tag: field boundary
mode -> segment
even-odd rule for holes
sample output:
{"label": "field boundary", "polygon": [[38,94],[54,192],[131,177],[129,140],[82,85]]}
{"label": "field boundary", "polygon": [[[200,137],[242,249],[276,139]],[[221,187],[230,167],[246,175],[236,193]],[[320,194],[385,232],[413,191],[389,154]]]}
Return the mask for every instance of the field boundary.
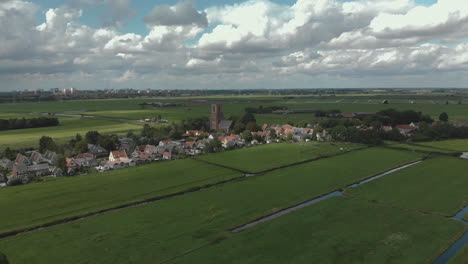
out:
{"label": "field boundary", "polygon": [[[328,191],[310,198],[304,200],[298,203],[265,213],[258,216],[247,222],[240,224],[228,229],[231,232],[238,233],[233,230],[239,229],[252,223],[257,222],[262,219],[270,217],[283,211],[288,211],[286,210],[292,209],[301,205],[333,194],[339,192],[341,193],[340,196],[353,199],[357,199],[369,202],[376,202],[354,196],[345,191],[353,184],[361,182],[389,172],[393,172],[385,176],[391,175],[397,171],[393,170],[412,164],[418,164],[415,162],[424,162],[420,159],[414,161],[403,164],[384,171],[382,172],[378,172],[368,177],[364,177],[352,183],[344,185],[343,187]],[[393,207],[397,209],[403,210],[405,208]],[[432,213],[425,213],[421,211],[420,213],[429,215]],[[381,205],[386,205],[385,203],[381,203]],[[446,218],[448,218],[442,215],[438,215]],[[325,199],[331,198],[331,196]],[[323,200],[319,200],[319,202]]]}
{"label": "field boundary", "polygon": [[243,174],[242,176],[237,177],[221,181],[215,183],[207,184],[200,186],[190,188],[186,190],[164,195],[145,199],[129,203],[123,204],[92,212],[82,214],[61,219],[38,225],[0,233],[0,239],[3,239],[38,230],[55,226],[72,222],[84,219],[91,217],[113,212],[128,208],[144,205],[159,201],[177,197],[192,193],[213,187],[240,180],[246,178]]}
{"label": "field boundary", "polygon": [[198,161],[204,162],[208,164],[221,167],[226,169],[230,169],[247,175],[247,174],[251,176],[257,176],[261,175],[275,171],[287,168],[304,164],[324,159],[336,157],[337,156],[346,154],[371,148],[372,147],[365,146],[367,147],[359,148],[355,149],[344,152],[342,152],[327,156],[321,156],[310,159],[305,160],[288,164],[273,168],[257,172],[252,172],[246,171],[228,166],[197,158],[191,158]]}

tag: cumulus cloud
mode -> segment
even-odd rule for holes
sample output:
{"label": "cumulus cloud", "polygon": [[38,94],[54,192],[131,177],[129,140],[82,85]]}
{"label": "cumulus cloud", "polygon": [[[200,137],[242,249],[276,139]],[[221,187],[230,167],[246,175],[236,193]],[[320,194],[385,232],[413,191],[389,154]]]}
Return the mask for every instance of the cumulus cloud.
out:
{"label": "cumulus cloud", "polygon": [[143,19],[145,23],[151,26],[178,26],[195,25],[201,27],[205,27],[208,25],[207,16],[205,12],[199,12],[196,8],[193,2],[184,1],[186,2],[180,2],[173,6],[167,6],[165,5],[156,7]]}
{"label": "cumulus cloud", "polygon": [[[154,83],[159,83],[169,86],[183,87],[183,83],[202,87],[217,86],[228,83],[232,86],[252,85],[256,83],[297,87],[293,82],[314,83],[306,80],[323,80],[324,75],[331,79],[364,80],[380,76],[389,80],[413,76],[440,75],[442,81],[447,74],[468,73],[468,7],[463,0],[441,0],[430,6],[417,5],[413,0],[359,0],[348,2],[337,0],[298,0],[292,5],[279,4],[270,0],[250,0],[228,5],[214,5],[202,11],[196,9],[194,2],[180,2],[172,6],[156,6],[143,18],[148,30],[147,34],[132,32],[121,33],[119,28],[135,16],[131,0],[78,0],[44,11],[44,22],[38,24],[37,17],[41,7],[25,0],[2,0],[0,6],[0,80],[41,80],[36,83],[53,80],[93,81],[111,80],[116,85]],[[106,6],[105,23],[98,28],[83,24],[81,17],[92,7],[97,5]]]}

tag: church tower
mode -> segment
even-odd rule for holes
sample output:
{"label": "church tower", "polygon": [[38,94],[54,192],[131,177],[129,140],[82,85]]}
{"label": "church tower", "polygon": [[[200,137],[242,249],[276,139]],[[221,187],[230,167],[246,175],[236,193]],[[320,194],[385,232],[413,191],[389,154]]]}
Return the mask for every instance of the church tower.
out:
{"label": "church tower", "polygon": [[212,104],[211,109],[211,123],[210,128],[213,130],[219,130],[219,125],[221,121],[224,117],[223,118],[222,105],[220,104]]}

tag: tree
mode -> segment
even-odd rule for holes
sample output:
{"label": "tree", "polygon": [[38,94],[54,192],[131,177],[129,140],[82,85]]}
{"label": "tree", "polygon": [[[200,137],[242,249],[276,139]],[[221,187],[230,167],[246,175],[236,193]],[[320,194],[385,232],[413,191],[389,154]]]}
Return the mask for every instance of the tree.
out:
{"label": "tree", "polygon": [[66,160],[65,156],[61,155],[57,155],[57,168],[61,169],[64,172],[66,172]]}
{"label": "tree", "polygon": [[243,117],[241,118],[241,122],[246,125],[251,122],[257,123],[256,122],[255,116],[251,113],[245,113]]}
{"label": "tree", "polygon": [[3,154],[3,158],[4,157],[11,160],[14,159],[15,159],[16,155],[17,154],[8,147],[4,150]]}
{"label": "tree", "polygon": [[210,153],[212,153],[221,150],[222,147],[222,143],[217,139],[215,139],[211,141],[206,143],[205,146],[205,152]]}
{"label": "tree", "polygon": [[443,122],[447,122],[449,119],[448,114],[446,112],[442,112],[439,116],[439,120]]}
{"label": "tree", "polygon": [[86,140],[87,143],[92,144],[96,144],[98,142],[100,135],[98,131],[88,131],[85,136]]}
{"label": "tree", "polygon": [[244,139],[247,142],[251,142],[253,138],[252,134],[250,130],[245,130],[242,134],[241,136],[243,140]]}
{"label": "tree", "polygon": [[253,132],[257,132],[259,129],[259,128],[255,122],[249,122],[246,126],[246,130],[249,130]]}
{"label": "tree", "polygon": [[82,140],[82,141],[76,143],[75,148],[75,150],[79,153],[86,153],[88,150],[88,143],[86,141]]}
{"label": "tree", "polygon": [[42,136],[39,141],[39,152],[44,152],[47,150],[51,151],[55,150],[57,146],[56,145],[54,141],[51,137],[46,136]]}

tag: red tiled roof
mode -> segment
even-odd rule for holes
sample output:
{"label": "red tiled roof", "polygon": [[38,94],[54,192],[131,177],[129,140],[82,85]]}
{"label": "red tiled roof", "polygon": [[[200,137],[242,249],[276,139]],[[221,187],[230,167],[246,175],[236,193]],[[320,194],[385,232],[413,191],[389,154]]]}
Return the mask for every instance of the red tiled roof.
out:
{"label": "red tiled roof", "polygon": [[410,125],[397,125],[396,127],[400,129],[415,130],[416,128]]}
{"label": "red tiled roof", "polygon": [[146,159],[150,159],[151,158],[151,154],[147,153],[142,153],[138,156],[141,158]]}
{"label": "red tiled roof", "polygon": [[124,158],[128,158],[126,153],[125,150],[115,150],[117,151],[112,151],[112,156],[115,158],[113,159]]}
{"label": "red tiled roof", "polygon": [[95,155],[94,154],[86,153],[82,153],[75,156],[76,159],[90,158],[94,159],[95,157]]}
{"label": "red tiled roof", "polygon": [[170,156],[170,152],[167,151],[163,153],[163,156]]}
{"label": "red tiled roof", "polygon": [[355,116],[355,114],[351,113],[342,113],[342,116],[345,118],[354,118]]}

